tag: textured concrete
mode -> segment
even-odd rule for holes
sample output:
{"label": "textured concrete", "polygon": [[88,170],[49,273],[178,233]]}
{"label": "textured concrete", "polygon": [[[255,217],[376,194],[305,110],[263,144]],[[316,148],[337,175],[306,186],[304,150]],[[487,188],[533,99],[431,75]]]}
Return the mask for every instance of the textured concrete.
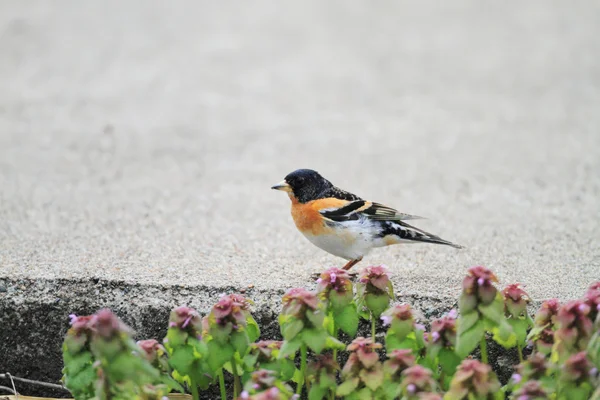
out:
{"label": "textured concrete", "polygon": [[600,6],[597,1],[540,1],[497,3],[477,0],[445,2],[302,1],[284,5],[280,2],[181,2],[149,6],[149,2],[7,1],[0,2],[0,272],[14,292],[0,292],[0,298],[19,295],[19,281],[93,283],[95,278],[135,286],[152,284],[158,287],[253,288],[278,303],[281,290],[306,285],[312,273],[343,262],[310,245],[292,226],[287,196],[268,188],[297,167],[317,169],[339,186],[406,212],[430,217],[418,225],[469,248],[463,251],[430,245],[398,246],[375,251],[358,266],[387,263],[399,293],[447,301],[458,293],[462,274],[470,265],[481,264],[491,267],[504,283],[521,281],[535,299],[579,297],[591,281],[600,279]]}
{"label": "textured concrete", "polygon": [[317,169],[339,186],[406,211],[431,217],[420,225],[468,247],[467,251],[424,245],[377,250],[362,263],[384,263],[392,268],[400,291],[429,294],[456,293],[459,272],[476,263],[492,267],[505,282],[521,280],[535,297],[577,297],[590,280],[600,278],[600,112],[600,10],[597,2],[488,4],[479,1],[418,6],[395,2],[303,2],[279,7],[270,2],[214,6],[213,2],[150,8],[143,2],[81,4],[7,1],[1,4],[0,77],[0,274],[13,277],[82,279],[96,277],[140,283],[256,286],[265,289],[303,285],[310,273],[343,262],[314,248],[293,229],[287,197],[268,188],[298,166]]}

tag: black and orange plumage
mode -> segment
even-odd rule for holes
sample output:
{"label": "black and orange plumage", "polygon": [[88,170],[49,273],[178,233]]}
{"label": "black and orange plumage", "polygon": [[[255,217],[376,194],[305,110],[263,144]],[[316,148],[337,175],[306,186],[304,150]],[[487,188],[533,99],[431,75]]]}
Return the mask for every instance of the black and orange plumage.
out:
{"label": "black and orange plumage", "polygon": [[421,217],[403,213],[382,204],[365,200],[351,193],[338,188],[314,170],[306,169],[299,169],[287,175],[282,182],[272,187],[272,189],[287,191],[292,203],[291,213],[296,226],[304,236],[316,246],[332,254],[348,260],[343,269],[349,269],[363,258],[373,248],[402,243],[413,243],[420,242],[447,245],[457,248],[462,247],[410,225],[404,221],[420,219]]}

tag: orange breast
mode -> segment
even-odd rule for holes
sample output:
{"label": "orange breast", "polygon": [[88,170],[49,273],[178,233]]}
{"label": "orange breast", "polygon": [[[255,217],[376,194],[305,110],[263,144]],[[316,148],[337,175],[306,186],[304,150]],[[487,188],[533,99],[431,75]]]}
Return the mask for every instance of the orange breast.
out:
{"label": "orange breast", "polygon": [[348,203],[347,201],[333,198],[321,199],[316,200],[305,203],[300,203],[294,198],[292,198],[291,214],[296,225],[299,230],[304,233],[309,233],[316,235],[325,233],[330,229],[324,224],[324,220],[319,211],[324,209],[341,207]]}

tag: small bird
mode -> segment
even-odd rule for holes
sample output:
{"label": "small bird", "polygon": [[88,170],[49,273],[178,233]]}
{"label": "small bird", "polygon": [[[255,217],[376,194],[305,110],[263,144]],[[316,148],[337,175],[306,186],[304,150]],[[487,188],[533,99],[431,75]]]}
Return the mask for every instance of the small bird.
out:
{"label": "small bird", "polygon": [[365,200],[349,192],[339,189],[317,172],[309,169],[299,169],[287,175],[283,181],[271,188],[287,192],[292,202],[291,213],[296,226],[305,237],[316,246],[334,255],[348,260],[343,269],[348,270],[357,263],[374,248],[387,246],[392,244],[421,242],[448,245],[459,249],[463,247],[407,224],[406,220],[422,219],[422,217],[401,213],[394,209],[385,205]]}

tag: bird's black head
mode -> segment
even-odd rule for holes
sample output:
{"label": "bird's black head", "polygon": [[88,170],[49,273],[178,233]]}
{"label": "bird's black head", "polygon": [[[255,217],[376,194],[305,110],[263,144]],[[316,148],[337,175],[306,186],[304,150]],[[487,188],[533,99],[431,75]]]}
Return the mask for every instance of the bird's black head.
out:
{"label": "bird's black head", "polygon": [[272,189],[281,190],[289,192],[301,203],[305,203],[319,198],[334,186],[317,172],[309,169],[299,169],[285,176],[284,181],[272,187]]}

